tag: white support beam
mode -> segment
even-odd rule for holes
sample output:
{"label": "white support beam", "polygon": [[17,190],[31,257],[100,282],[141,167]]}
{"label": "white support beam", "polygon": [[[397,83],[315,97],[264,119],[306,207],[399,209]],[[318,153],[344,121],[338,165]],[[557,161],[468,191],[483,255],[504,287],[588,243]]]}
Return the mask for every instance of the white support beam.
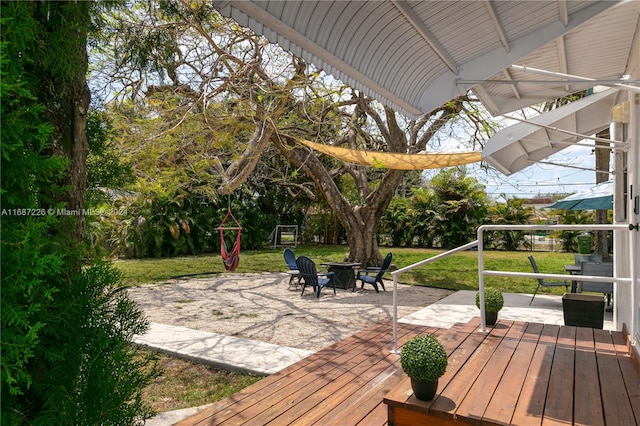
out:
{"label": "white support beam", "polygon": [[560,16],[560,20],[563,25],[567,26],[569,23],[569,16],[568,11],[567,4],[566,0],[558,0],[558,12]]}
{"label": "white support beam", "polygon": [[557,127],[538,123],[527,119],[518,118],[518,117],[504,115],[503,117],[517,121],[530,124],[531,125],[566,134],[584,139],[592,140],[606,143],[619,144],[617,145],[627,146],[626,142],[613,140],[597,137],[593,135],[586,135],[574,132]]}
{"label": "white support beam", "polygon": [[507,52],[511,50],[508,42],[508,38],[496,11],[492,1],[490,0],[485,0],[483,3],[498,36]]}
{"label": "white support beam", "polygon": [[506,79],[511,83],[510,86],[511,89],[517,99],[521,99],[523,97],[522,96],[518,88],[516,83],[515,83],[511,74],[508,69],[505,68],[502,72]]}
{"label": "white support beam", "polygon": [[[573,80],[589,82],[596,84],[604,80],[592,78],[557,72],[550,71],[529,67],[521,65],[511,65],[510,68],[516,70],[523,72],[529,72],[538,74],[543,75],[553,76],[561,78],[565,78]],[[640,93],[640,87],[631,86],[621,82],[617,83],[599,83],[606,86],[617,87],[631,92]]]}
{"label": "white support beam", "polygon": [[[558,60],[560,65],[560,71],[563,73],[568,73],[567,58],[564,35],[556,40],[556,44],[558,56]],[[565,91],[570,91],[570,85],[566,83],[565,87]]]}
{"label": "white support beam", "polygon": [[395,0],[391,0],[391,1],[413,27],[422,37],[453,73],[457,75],[459,73],[458,66],[453,58],[440,42],[419,17],[407,2]]}

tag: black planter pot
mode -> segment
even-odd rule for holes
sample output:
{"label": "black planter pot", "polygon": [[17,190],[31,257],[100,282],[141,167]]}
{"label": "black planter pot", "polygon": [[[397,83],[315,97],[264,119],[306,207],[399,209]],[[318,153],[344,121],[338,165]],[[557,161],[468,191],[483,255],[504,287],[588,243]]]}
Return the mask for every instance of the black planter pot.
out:
{"label": "black planter pot", "polygon": [[429,401],[433,399],[437,391],[438,383],[438,379],[431,381],[422,381],[411,378],[411,383],[413,391],[417,399],[425,401]]}
{"label": "black planter pot", "polygon": [[498,313],[496,312],[485,312],[485,315],[486,325],[495,325],[497,321],[498,317]]}

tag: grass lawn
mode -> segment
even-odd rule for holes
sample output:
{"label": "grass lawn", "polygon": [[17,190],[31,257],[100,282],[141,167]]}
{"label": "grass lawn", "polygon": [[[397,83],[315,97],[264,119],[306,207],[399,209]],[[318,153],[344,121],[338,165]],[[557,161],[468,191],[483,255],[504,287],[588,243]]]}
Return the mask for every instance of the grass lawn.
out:
{"label": "grass lawn", "polygon": [[256,382],[263,377],[247,374],[218,370],[209,366],[171,357],[163,354],[155,354],[158,366],[162,373],[155,379],[153,383],[144,390],[143,400],[158,412],[171,411],[180,409],[205,405],[223,399]]}
{"label": "grass lawn", "polygon": [[[145,391],[145,400],[159,412],[201,405],[216,401],[234,393],[256,381],[259,377],[217,370],[210,367],[172,358],[164,355],[158,355],[160,367],[164,373]],[[159,283],[176,276],[207,274],[225,272],[220,254],[160,259],[118,260],[113,263],[123,272],[124,281],[130,285]],[[475,290],[478,286],[478,257],[476,251],[466,251],[448,257],[400,275],[398,280],[402,283],[458,290]],[[237,273],[282,272],[287,270],[281,249],[264,249],[242,252]],[[532,252],[510,252],[493,251],[484,253],[485,269],[506,271],[533,272],[527,258]],[[343,260],[348,251],[347,246],[299,246],[293,249],[296,254],[309,256],[317,263]],[[382,248],[382,254],[393,252],[393,264],[401,268],[434,256],[445,250],[402,248]],[[545,273],[565,273],[564,265],[574,263],[573,253],[533,252],[540,270]],[[533,279],[498,277],[485,277],[485,284],[505,292],[532,293],[538,283]],[[564,288],[546,288],[540,288],[539,293],[564,294]],[[387,274],[386,278],[390,280],[392,275]]]}
{"label": "grass lawn", "polygon": [[[125,281],[130,285],[134,285],[161,282],[176,276],[226,272],[219,254],[160,259],[124,260],[115,261],[115,265],[123,272]],[[473,290],[478,288],[478,272],[477,251],[465,251],[445,258],[428,265],[422,266],[399,276],[399,281],[403,283],[436,287],[457,290]],[[542,273],[566,273],[563,265],[574,263],[573,253],[543,252],[519,252],[489,251],[484,253],[485,269],[505,271],[533,272],[527,257],[533,253],[539,266]],[[283,272],[287,270],[282,254],[282,249],[265,249],[242,252],[239,266],[235,273],[264,272]],[[348,246],[299,246],[293,249],[296,254],[310,256],[317,264],[330,261],[341,261],[348,252]],[[393,253],[393,264],[401,268],[434,256],[443,252],[443,250],[405,248],[384,248],[380,249],[384,256],[388,251]],[[504,292],[525,293],[533,293],[536,283],[534,279],[502,277],[485,277],[485,285],[495,287]],[[565,288],[541,288],[540,293],[562,294]],[[391,274],[386,275],[391,280]]]}

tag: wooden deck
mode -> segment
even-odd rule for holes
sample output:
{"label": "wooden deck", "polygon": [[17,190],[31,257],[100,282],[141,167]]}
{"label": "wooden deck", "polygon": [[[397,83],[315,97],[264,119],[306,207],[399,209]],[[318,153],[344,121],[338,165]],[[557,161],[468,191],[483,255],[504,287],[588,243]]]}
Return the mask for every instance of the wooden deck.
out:
{"label": "wooden deck", "polygon": [[446,373],[440,380],[437,397],[431,402],[420,402],[413,397],[408,379],[400,368],[398,355],[391,354],[391,323],[377,324],[262,380],[182,421],[178,425],[311,425],[385,425],[391,415],[390,424],[526,424],[636,425],[640,419],[640,378],[628,353],[625,336],[619,332],[501,320],[489,333],[478,333],[478,318],[445,330],[399,323],[398,334],[400,345],[412,336],[422,333],[435,334],[446,348],[450,362]]}

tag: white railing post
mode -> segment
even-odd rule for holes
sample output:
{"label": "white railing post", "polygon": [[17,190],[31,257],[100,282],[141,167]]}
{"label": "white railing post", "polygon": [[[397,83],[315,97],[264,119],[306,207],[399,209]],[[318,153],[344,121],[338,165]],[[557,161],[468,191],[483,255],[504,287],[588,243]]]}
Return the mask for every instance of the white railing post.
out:
{"label": "white railing post", "polygon": [[391,353],[396,354],[400,353],[397,346],[397,322],[398,318],[397,317],[397,290],[398,278],[397,274],[393,274],[393,296],[392,294],[393,301],[393,345]]}
{"label": "white railing post", "polygon": [[482,226],[477,229],[478,255],[478,272],[479,294],[480,316],[481,319],[480,328],[481,333],[486,331],[486,312],[485,305],[484,282],[483,252],[483,228]]}

